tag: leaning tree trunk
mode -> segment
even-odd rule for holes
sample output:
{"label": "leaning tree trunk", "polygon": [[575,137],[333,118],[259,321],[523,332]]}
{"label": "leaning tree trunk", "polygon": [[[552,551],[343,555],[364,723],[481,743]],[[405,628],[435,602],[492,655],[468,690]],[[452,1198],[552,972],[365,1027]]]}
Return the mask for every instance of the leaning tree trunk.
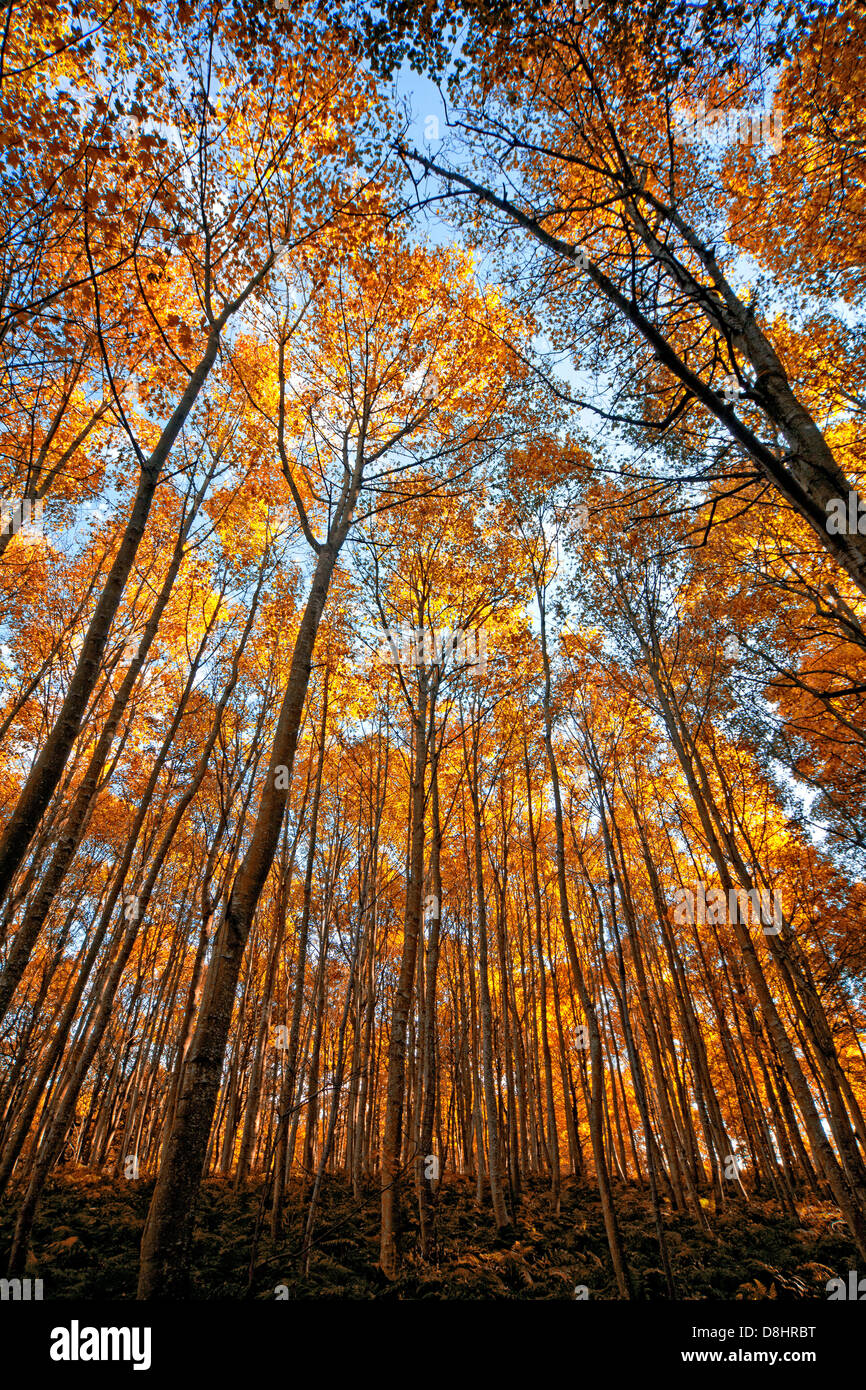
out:
{"label": "leaning tree trunk", "polygon": [[312,896],[312,886],[317,840],[318,824],[326,742],[329,688],[329,670],[326,665],[323,687],[321,721],[315,783],[311,808],[301,922],[298,931],[292,1011],[285,1068],[280,1094],[273,1162],[274,1185],[270,1227],[275,1240],[279,1235],[285,1191],[289,1123],[294,1104],[297,1078],[297,1064],[304,993]]}
{"label": "leaning tree trunk", "polygon": [[182,1094],[152,1197],[142,1241],[138,1298],[147,1299],[181,1297],[186,1289],[196,1201],[203,1174],[241,965],[253,916],[274,858],[285,811],[316,636],[337,558],[348,529],[361,478],[356,478],[327,542],[320,547],[312,585],[298,633],[259,811],[247,853],[235,878],[216,941],[197,1027],[191,1046]]}
{"label": "leaning tree trunk", "polygon": [[33,893],[23,920],[15,936],[6,965],[0,976],[0,1022],[4,1016],[27,965],[50,909],[86,830],[99,788],[99,783],[115,739],[117,728],[156,634],[160,619],[167,605],[183,558],[185,543],[206,485],[200,491],[180,533],[159,596],[147,620],[138,649],[114,698],[106,721],[77,791],[51,862],[37,890]]}
{"label": "leaning tree trunk", "polygon": [[212,331],[204,354],[150,458],[142,462],[135,499],[121,542],[84,639],[79,660],[57,718],[44,745],[36,759],[0,842],[0,901],[6,895],[60,779],[78,734],[88,701],[98,680],[102,655],[144,532],[162,469],[216,359],[222,329],[237,305],[233,304],[226,309]]}

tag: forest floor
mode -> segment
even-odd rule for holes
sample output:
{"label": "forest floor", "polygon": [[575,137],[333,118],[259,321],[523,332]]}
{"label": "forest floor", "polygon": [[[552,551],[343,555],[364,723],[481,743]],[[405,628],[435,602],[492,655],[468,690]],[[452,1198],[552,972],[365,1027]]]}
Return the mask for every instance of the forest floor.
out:
{"label": "forest floor", "polygon": [[[585,1286],[589,1300],[617,1298],[596,1190],[565,1181],[559,1218],[552,1217],[546,1184],[530,1184],[524,1189],[511,1244],[498,1242],[489,1211],[476,1209],[473,1183],[456,1181],[443,1184],[435,1208],[437,1252],[428,1263],[419,1259],[417,1207],[405,1201],[401,1277],[389,1284],[377,1269],[379,1193],[373,1185],[357,1203],[348,1185],[334,1178],[324,1184],[309,1273],[302,1277],[298,1261],[305,1210],[299,1183],[290,1190],[285,1240],[275,1247],[263,1230],[250,1297],[263,1299],[279,1297],[341,1299],[574,1300],[577,1286]],[[800,1204],[801,1226],[772,1203],[755,1198],[708,1215],[715,1239],[703,1237],[692,1218],[666,1212],[664,1225],[679,1300],[827,1299],[826,1281],[856,1267],[856,1250],[833,1205]],[[139,1243],[153,1184],[115,1181],[82,1169],[60,1171],[45,1192],[35,1226],[27,1275],[42,1278],[45,1298],[131,1299],[135,1296]],[[193,1259],[193,1299],[237,1299],[246,1296],[251,1244],[262,1191],[255,1183],[237,1195],[230,1184],[215,1179],[203,1184]],[[633,1188],[619,1187],[615,1195],[626,1253],[639,1297],[658,1300],[667,1297],[648,1195]],[[17,1205],[8,1198],[0,1210],[0,1257],[5,1267]]]}

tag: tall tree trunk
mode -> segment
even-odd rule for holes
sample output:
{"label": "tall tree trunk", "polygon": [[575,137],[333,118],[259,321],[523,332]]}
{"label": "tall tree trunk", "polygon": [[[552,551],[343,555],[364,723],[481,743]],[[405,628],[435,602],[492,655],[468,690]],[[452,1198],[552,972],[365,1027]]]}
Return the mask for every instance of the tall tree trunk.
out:
{"label": "tall tree trunk", "polygon": [[361,478],[358,468],[350,491],[327,542],[320,546],[311,590],[300,625],[258,813],[249,848],[235,878],[218,933],[179,1105],[150,1205],[142,1241],[138,1297],[142,1299],[181,1297],[186,1289],[196,1203],[208,1147],[241,964],[254,913],[276,851],[288,795],[315,640],[337,558],[348,529]]}

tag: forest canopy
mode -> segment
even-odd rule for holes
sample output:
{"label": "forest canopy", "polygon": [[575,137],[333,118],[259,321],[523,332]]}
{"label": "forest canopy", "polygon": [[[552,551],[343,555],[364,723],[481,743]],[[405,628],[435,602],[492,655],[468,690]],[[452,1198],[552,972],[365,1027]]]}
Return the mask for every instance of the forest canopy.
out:
{"label": "forest canopy", "polygon": [[[283,1288],[415,1288],[457,1263],[449,1204],[464,1203],[496,1297],[548,1281],[545,1296],[629,1298],[816,1296],[866,1252],[866,798],[866,390],[863,70],[866,10],[852,3],[403,0],[393,3],[7,3],[0,46],[0,1226],[8,1279],[63,1274],[40,1213],[94,1179],[103,1202],[134,1201],[115,1297],[163,1300]],[[743,1221],[781,1223],[807,1241],[798,1261],[693,1288],[682,1236],[713,1249]],[[197,1218],[216,1192],[241,1223],[231,1271],[209,1286],[196,1253]],[[338,1224],[374,1221],[353,1280],[323,1264],[335,1210]],[[567,1266],[549,1251],[591,1210],[602,1253]],[[495,1252],[520,1250],[542,1219],[557,1223],[505,1283]]]}

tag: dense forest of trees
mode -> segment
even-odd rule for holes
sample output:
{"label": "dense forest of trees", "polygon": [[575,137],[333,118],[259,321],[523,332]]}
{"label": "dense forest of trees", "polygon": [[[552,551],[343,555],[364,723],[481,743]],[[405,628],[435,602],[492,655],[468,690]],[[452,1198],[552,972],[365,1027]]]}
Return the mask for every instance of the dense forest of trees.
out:
{"label": "dense forest of trees", "polygon": [[763,1204],[796,1222],[824,1203],[866,1264],[866,818],[866,572],[864,244],[864,9],[859,5],[587,0],[371,5],[8,1],[0,28],[0,492],[0,724],[0,1187],[9,1278],[40,1268],[33,1230],[48,1191],[82,1169],[145,1195],[137,1297],[185,1297],[203,1182],[253,1196],[243,1259],[251,1265],[290,1236],[300,1274],[309,1272],[327,1194],[377,1203],[377,1264],[386,1281],[400,1276],[411,1218],[413,1260],[434,1261],[441,1195],[461,1183],[502,1249],[513,1242],[529,1194],[559,1219],[569,1189],[598,1201],[614,1297],[642,1295],[621,1214],[625,1193],[641,1195],[665,1298],[688,1297],[669,1248],[676,1217],[710,1242],[725,1214]]}

